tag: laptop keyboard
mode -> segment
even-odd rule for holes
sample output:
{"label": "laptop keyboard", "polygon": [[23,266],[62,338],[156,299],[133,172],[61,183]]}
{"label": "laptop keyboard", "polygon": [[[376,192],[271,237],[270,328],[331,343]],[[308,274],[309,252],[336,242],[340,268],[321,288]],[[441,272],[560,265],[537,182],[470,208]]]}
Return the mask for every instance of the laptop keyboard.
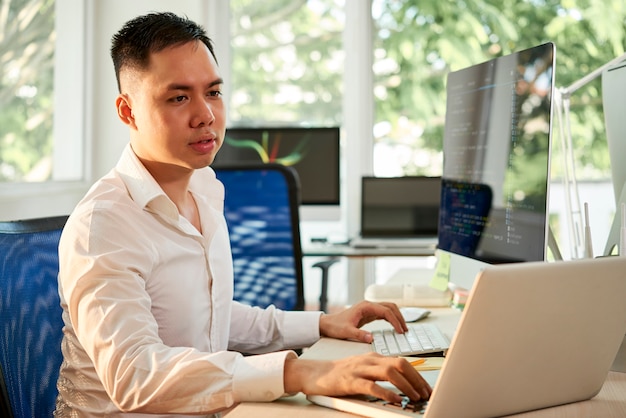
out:
{"label": "laptop keyboard", "polygon": [[435,324],[427,323],[422,323],[412,324],[408,324],[408,331],[403,334],[398,333],[391,329],[376,330],[372,332],[373,336],[372,347],[374,351],[386,356],[408,356],[432,353],[446,352],[449,347],[449,342],[446,337]]}

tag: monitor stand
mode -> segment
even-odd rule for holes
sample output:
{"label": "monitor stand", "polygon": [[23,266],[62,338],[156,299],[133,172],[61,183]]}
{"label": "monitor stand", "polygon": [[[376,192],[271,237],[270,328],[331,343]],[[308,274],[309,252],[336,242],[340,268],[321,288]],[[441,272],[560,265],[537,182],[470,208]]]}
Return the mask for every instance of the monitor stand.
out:
{"label": "monitor stand", "polygon": [[621,248],[620,244],[622,227],[626,227],[624,223],[623,215],[621,213],[621,209],[622,204],[626,203],[626,184],[624,184],[621,194],[616,203],[616,209],[611,228],[609,233],[604,251],[604,256],[620,254],[626,255],[625,249]]}
{"label": "monitor stand", "polygon": [[555,261],[559,261],[563,260],[562,254],[561,253],[557,242],[551,227],[549,227],[548,230],[548,238],[547,245],[549,250],[552,254],[555,260]]}
{"label": "monitor stand", "polygon": [[626,373],[626,336],[625,336],[615,359],[611,367],[611,371]]}

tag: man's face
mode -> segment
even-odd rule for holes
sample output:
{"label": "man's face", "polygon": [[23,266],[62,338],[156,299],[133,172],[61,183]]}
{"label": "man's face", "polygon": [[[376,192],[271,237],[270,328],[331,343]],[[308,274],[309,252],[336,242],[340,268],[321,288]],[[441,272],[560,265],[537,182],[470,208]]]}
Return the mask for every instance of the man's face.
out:
{"label": "man's face", "polygon": [[123,69],[120,74],[122,92],[117,100],[118,116],[131,128],[131,144],[134,151],[155,177],[177,173],[185,173],[211,164],[223,141],[225,130],[225,112],[221,92],[222,79],[219,74],[217,64],[206,46],[199,41],[167,48],[151,55],[149,67],[145,70]]}

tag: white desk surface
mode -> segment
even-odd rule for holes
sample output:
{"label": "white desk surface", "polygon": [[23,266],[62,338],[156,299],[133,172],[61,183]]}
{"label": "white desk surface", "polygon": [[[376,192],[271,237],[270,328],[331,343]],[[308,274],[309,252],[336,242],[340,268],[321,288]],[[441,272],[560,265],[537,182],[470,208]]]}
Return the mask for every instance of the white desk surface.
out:
{"label": "white desk surface", "polygon": [[[514,415],[510,417],[523,418],[622,418],[626,416],[626,373],[610,372],[600,393],[591,400]],[[283,399],[270,403],[245,403],[241,404],[227,414],[225,418],[344,418],[355,417],[355,415],[311,404],[302,394]]]}
{"label": "white desk surface", "polygon": [[364,258],[369,257],[408,256],[430,256],[435,254],[435,247],[427,246],[419,247],[415,246],[411,247],[382,247],[360,248],[355,247],[345,244],[322,244],[303,244],[302,249],[304,256],[340,257]]}
{"label": "white desk surface", "polygon": [[[513,415],[518,418],[588,418],[592,417],[613,418],[621,418],[626,417],[626,373],[609,372],[604,385],[599,394],[590,400]],[[343,418],[355,417],[355,415],[314,405],[308,401],[303,394],[281,399],[271,403],[242,403],[230,411],[225,417],[229,418]],[[310,348],[303,352],[302,357],[309,359],[337,359],[370,351],[370,346],[363,343],[344,341],[327,338],[323,338]],[[457,326],[460,316],[460,311],[449,308],[432,308],[432,314],[423,321],[436,323],[447,336],[451,338]],[[394,282],[402,282],[410,276],[415,277],[415,271],[405,270],[396,275]],[[378,323],[368,324],[368,328],[378,327]]]}

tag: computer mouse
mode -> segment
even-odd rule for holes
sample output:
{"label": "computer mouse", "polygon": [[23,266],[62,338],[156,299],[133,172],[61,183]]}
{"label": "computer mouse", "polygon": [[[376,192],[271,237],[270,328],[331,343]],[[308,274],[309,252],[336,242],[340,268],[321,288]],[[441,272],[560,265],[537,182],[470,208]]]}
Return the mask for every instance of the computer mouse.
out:
{"label": "computer mouse", "polygon": [[400,307],[400,311],[406,323],[407,322],[415,322],[419,320],[427,317],[431,312],[430,310],[424,308],[416,307]]}

